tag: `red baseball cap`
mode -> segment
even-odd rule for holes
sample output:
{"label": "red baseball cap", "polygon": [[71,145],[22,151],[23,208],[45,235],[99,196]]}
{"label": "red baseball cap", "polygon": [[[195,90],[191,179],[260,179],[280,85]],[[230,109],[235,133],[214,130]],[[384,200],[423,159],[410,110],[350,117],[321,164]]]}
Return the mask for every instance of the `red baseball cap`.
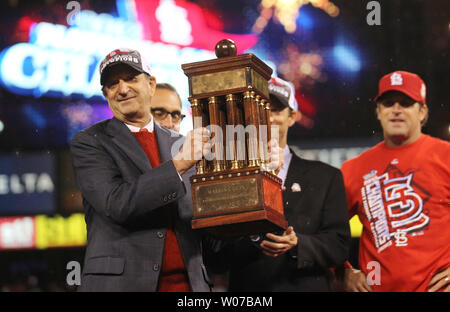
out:
{"label": "red baseball cap", "polygon": [[426,104],[426,86],[422,79],[416,74],[404,71],[395,71],[382,77],[379,82],[379,90],[377,95],[374,100],[376,102],[381,95],[388,91],[394,90],[401,92],[405,94],[414,100]]}

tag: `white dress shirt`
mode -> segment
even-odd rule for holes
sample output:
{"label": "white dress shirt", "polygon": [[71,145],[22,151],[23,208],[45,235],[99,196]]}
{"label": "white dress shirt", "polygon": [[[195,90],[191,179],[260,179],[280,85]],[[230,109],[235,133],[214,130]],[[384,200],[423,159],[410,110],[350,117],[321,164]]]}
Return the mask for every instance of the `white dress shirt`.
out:
{"label": "white dress shirt", "polygon": [[[153,132],[154,130],[154,121],[152,117],[149,123],[145,126],[142,128],[146,128],[149,132]],[[125,123],[125,125],[129,128],[131,132],[139,132],[141,128]]]}
{"label": "white dress shirt", "polygon": [[283,149],[283,156],[284,162],[277,176],[281,179],[282,179],[282,185],[284,186],[285,181],[288,171],[289,166],[292,158],[292,153],[291,153],[289,148],[287,144]]}

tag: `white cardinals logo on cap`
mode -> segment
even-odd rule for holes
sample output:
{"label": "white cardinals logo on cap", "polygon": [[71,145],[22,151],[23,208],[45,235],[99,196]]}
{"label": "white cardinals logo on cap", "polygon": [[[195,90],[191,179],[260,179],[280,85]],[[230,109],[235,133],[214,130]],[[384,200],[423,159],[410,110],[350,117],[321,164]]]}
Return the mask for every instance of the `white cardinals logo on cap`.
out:
{"label": "white cardinals logo on cap", "polygon": [[401,74],[397,73],[393,73],[390,78],[391,80],[391,85],[401,85],[403,84],[403,80]]}
{"label": "white cardinals logo on cap", "polygon": [[426,88],[425,84],[422,84],[421,89],[421,96],[424,100],[426,96]]}

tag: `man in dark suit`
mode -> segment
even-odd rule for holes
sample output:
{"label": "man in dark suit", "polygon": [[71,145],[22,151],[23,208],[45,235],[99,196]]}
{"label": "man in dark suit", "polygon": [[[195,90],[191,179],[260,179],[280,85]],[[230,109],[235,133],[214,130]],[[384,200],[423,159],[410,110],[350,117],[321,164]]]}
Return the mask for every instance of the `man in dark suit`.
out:
{"label": "man in dark suit", "polygon": [[102,91],[114,115],[112,119],[102,121],[76,134],[71,143],[72,160],[77,183],[82,193],[87,229],[87,245],[83,268],[80,291],[210,291],[210,286],[202,258],[201,236],[191,230],[192,205],[189,179],[194,165],[208,149],[209,132],[203,128],[196,129],[188,134],[181,149],[180,135],[162,127],[153,120],[150,113],[150,102],[155,90],[156,80],[150,73],[150,69],[137,50],[119,49],[107,55],[100,65]]}
{"label": "man in dark suit", "polygon": [[151,111],[152,115],[159,124],[173,131],[180,132],[180,128],[182,120],[185,116],[182,112],[182,102],[180,97],[176,89],[171,84],[165,83],[157,83],[154,95],[151,102]]}
{"label": "man in dark suit", "polygon": [[269,84],[271,107],[271,123],[279,128],[279,144],[283,151],[284,162],[278,175],[283,181],[283,191],[284,211],[289,227],[284,233],[269,233],[264,237],[253,236],[241,238],[223,250],[230,262],[229,291],[330,291],[332,274],[329,269],[343,263],[347,257],[350,234],[343,179],[340,171],[324,163],[302,159],[290,150],[287,144],[287,129],[294,124],[298,114],[293,85],[278,78],[272,78]]}

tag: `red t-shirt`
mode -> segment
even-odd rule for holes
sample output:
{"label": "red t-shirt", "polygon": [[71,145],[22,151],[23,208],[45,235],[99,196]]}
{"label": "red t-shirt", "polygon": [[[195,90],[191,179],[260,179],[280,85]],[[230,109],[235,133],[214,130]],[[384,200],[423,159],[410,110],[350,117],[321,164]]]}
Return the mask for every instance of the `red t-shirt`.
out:
{"label": "red t-shirt", "polygon": [[[359,156],[345,162],[342,166],[350,217],[357,213],[363,226],[363,230],[360,241],[359,262],[361,269],[368,277],[374,291],[427,291],[427,286],[434,274],[450,266],[450,143],[427,135],[423,134],[417,141],[409,145],[396,148],[388,148],[383,141]],[[376,275],[378,269],[380,275]]]}

